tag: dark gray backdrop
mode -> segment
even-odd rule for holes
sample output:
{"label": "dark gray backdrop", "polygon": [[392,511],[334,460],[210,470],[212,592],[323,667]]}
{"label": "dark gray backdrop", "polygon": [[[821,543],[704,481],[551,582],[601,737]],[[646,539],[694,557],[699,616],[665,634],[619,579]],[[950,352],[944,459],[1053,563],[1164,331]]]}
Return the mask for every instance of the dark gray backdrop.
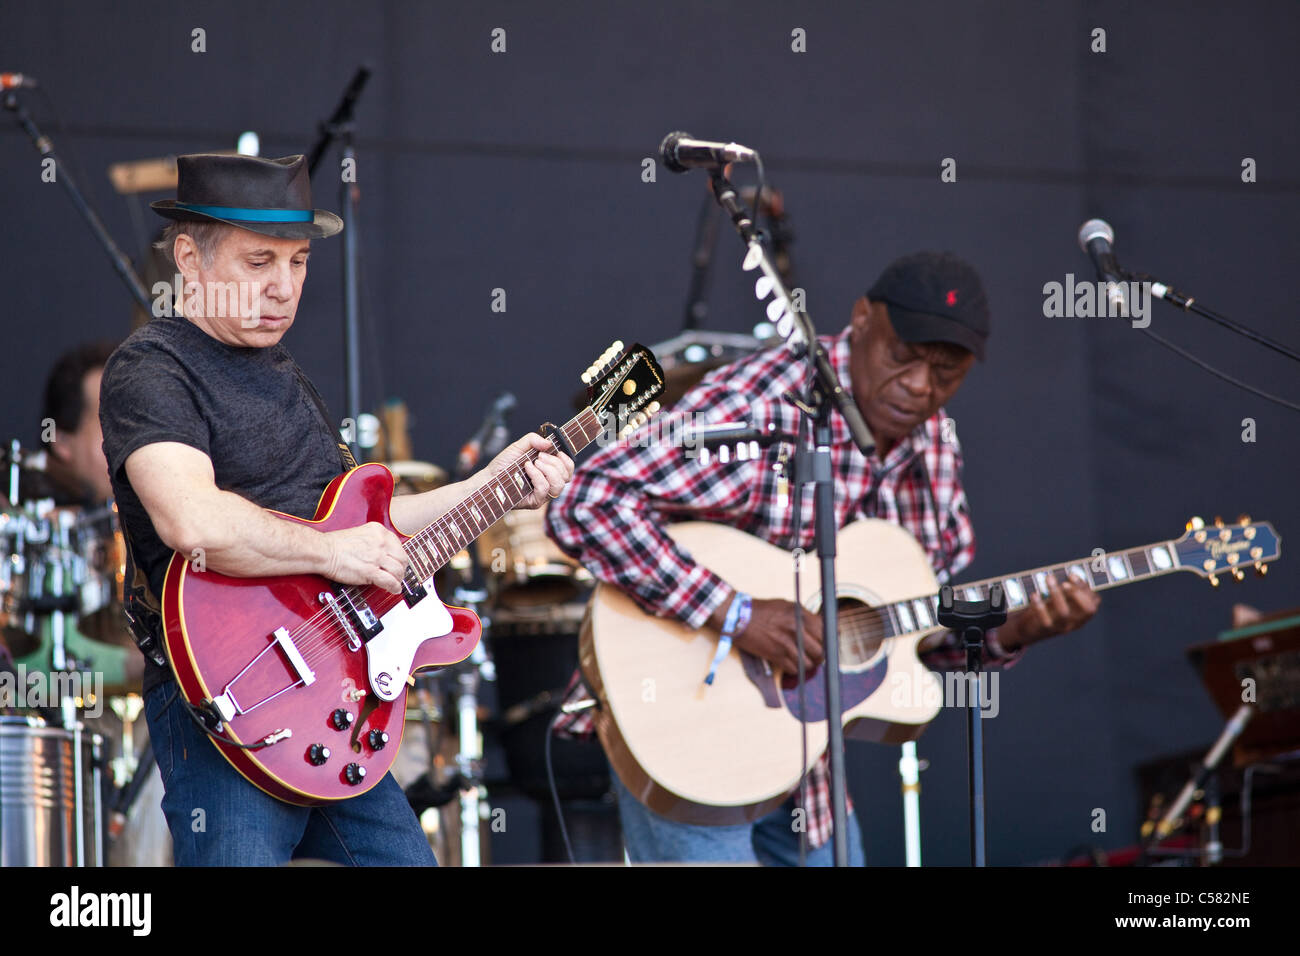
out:
{"label": "dark gray backdrop", "polygon": [[[239,130],[258,130],[264,156],[304,151],[361,59],[376,67],[358,114],[366,318],[365,405],[399,395],[412,407],[416,456],[446,463],[498,390],[520,396],[519,429],[565,413],[578,373],[616,337],[653,344],[679,329],[703,174],[642,182],[641,163],[672,128],[761,149],[773,183],[784,189],[797,233],[794,259],[813,319],[832,332],[887,260],[918,248],[951,248],[982,269],[996,314],[989,361],[975,370],[952,407],[967,457],[966,481],[980,538],[975,577],[1176,536],[1188,515],[1248,512],[1293,532],[1296,417],[1199,372],[1119,321],[1042,317],[1043,283],[1091,273],[1072,237],[1082,219],[1102,214],[1116,227],[1122,263],[1161,275],[1268,334],[1297,345],[1290,282],[1299,250],[1294,104],[1300,26],[1294,3],[1149,2],[827,3],[808,9],[770,2],[624,3],[142,3],[6,2],[0,68],[36,74],[57,107],[29,97],[118,239],[133,252],[157,223],[141,201],[114,195],[104,173],[109,162],[231,146]],[[1140,760],[1210,742],[1220,721],[1184,658],[1184,648],[1225,628],[1234,598],[1271,610],[1296,605],[1296,563],[1282,560],[1268,579],[1220,589],[1184,573],[1111,593],[1087,630],[1037,648],[1001,682],[1001,716],[987,723],[990,861],[1043,861],[1084,843],[1112,849],[1133,842],[1138,813],[1131,770]],[[41,182],[38,156],[7,115],[0,124],[3,313],[9,346],[2,379],[4,438],[39,439],[39,387],[49,363],[70,342],[128,331],[127,295],[59,186]],[[964,718],[946,711],[922,739],[924,853],[928,864],[966,860]],[[341,417],[340,240],[316,243],[306,294],[288,344]],[[1292,365],[1202,321],[1157,304],[1152,328],[1258,385],[1300,400]],[[850,768],[871,862],[903,861],[895,747],[851,746]],[[738,272],[740,246],[727,234],[719,247],[711,327],[745,331],[760,317]],[[317,204],[337,210],[337,154],[317,181]],[[1258,182],[1241,182],[1244,157],[1257,161]],[[955,158],[957,182],[940,182],[940,163]],[[191,52],[193,28],[206,30],[206,53]],[[506,30],[506,53],[490,52],[495,27]],[[1090,51],[1095,27],[1106,29],[1106,53]],[[1242,442],[1243,418],[1256,420],[1257,442]],[[490,310],[495,288],[506,289],[507,312]],[[793,29],[806,30],[806,53],[791,51]]]}

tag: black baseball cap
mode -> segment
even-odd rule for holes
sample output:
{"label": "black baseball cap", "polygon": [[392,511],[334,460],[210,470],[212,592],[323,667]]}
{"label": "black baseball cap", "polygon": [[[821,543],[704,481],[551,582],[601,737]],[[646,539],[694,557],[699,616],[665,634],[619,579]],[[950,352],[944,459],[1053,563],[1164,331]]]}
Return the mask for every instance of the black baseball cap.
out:
{"label": "black baseball cap", "polygon": [[901,258],[890,264],[866,293],[868,300],[886,302],[894,330],[900,339],[909,342],[948,342],[966,348],[983,362],[990,329],[990,312],[983,284],[977,272],[969,263],[949,252],[918,252]]}

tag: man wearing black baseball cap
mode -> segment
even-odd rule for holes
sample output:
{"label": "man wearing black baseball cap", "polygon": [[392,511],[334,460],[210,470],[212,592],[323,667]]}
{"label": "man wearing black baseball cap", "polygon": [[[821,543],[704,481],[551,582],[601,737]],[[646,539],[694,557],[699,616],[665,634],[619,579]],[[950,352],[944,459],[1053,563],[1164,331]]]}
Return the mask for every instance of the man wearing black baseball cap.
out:
{"label": "man wearing black baseball cap", "polygon": [[[105,457],[137,574],[126,594],[148,662],[144,681],[146,716],[166,793],[163,803],[179,865],[280,864],[300,856],[351,864],[403,865],[434,862],[426,838],[391,774],[358,796],[316,809],[281,803],[239,776],[177,700],[177,687],[156,646],[158,597],[173,552],[203,557],[204,567],[236,578],[315,573],[345,585],[373,585],[399,594],[408,558],[398,537],[377,522],[328,533],[277,518],[272,510],[311,519],[326,485],[352,464],[318,393],[280,342],[293,323],[306,275],[310,241],[339,233],[343,223],[331,212],[312,208],[308,168],[302,155],[274,159],[202,154],[178,157],[178,198],[153,204],[171,223],[163,245],[184,279],[183,317],[160,316],[139,329],[114,352],[103,372],[100,407]],[[482,472],[462,483],[394,499],[390,512],[395,526],[413,531],[425,527],[528,450],[540,453],[525,469],[534,491],[519,507],[538,508],[558,492],[572,472],[572,463],[532,433],[512,444]],[[203,808],[204,827],[194,827],[196,808]]]}
{"label": "man wearing black baseball cap", "polygon": [[974,268],[951,253],[919,252],[893,261],[854,307],[851,322],[851,391],[878,444],[878,455],[883,459],[894,444],[935,414],[955,393],[976,359],[983,361],[990,328],[989,307],[982,283]]}
{"label": "man wearing black baseball cap", "polygon": [[[876,441],[868,456],[859,450],[841,416],[833,415],[831,452],[837,528],[862,518],[878,518],[900,525],[917,538],[940,582],[948,582],[972,561],[976,541],[961,480],[962,458],[943,405],[955,394],[976,360],[984,358],[990,331],[990,312],[982,282],[972,266],[950,253],[920,252],[892,262],[854,306],[846,329],[823,340],[832,365],[850,391]],[[565,551],[577,558],[600,580],[623,590],[649,613],[677,619],[690,630],[728,635],[734,648],[768,662],[788,676],[798,670],[791,602],[748,596],[683,551],[665,531],[666,524],[696,519],[729,524],[781,548],[813,548],[812,496],[804,495],[799,534],[790,502],[773,476],[778,447],[756,457],[687,461],[678,448],[631,443],[606,448],[586,461],[548,512],[548,532]],[[630,788],[645,796],[645,780],[615,781],[627,851],[634,862],[754,862],[788,866],[798,862],[800,831],[808,834],[810,866],[831,863],[829,783],[825,756],[810,770],[805,799],[795,793],[776,811],[748,825],[704,826],[673,821],[651,810]],[[806,363],[779,347],[712,371],[667,414],[682,418],[682,427],[742,421],[794,434],[799,414],[786,397],[806,384]],[[1079,627],[1096,612],[1097,598],[1085,584],[1054,587],[989,635],[986,664],[1007,665],[1030,643]],[[965,651],[955,634],[928,637],[922,659],[934,669],[963,669]],[[805,650],[812,665],[824,658],[820,617],[803,614]],[[595,727],[588,709],[560,721],[561,732],[584,736]],[[861,842],[856,817],[848,814],[850,857],[861,861]],[[660,421],[660,433],[672,432],[674,423]],[[584,696],[579,686],[568,703]]]}

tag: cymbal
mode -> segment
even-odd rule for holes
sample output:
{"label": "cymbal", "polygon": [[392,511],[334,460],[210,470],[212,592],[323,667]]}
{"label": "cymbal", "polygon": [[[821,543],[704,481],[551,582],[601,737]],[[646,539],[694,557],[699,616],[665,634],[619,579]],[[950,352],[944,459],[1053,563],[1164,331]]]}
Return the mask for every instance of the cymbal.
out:
{"label": "cymbal", "polygon": [[397,493],[402,494],[420,493],[441,487],[449,483],[449,475],[446,470],[432,463],[412,460],[405,461],[392,461],[385,463],[396,479]]}

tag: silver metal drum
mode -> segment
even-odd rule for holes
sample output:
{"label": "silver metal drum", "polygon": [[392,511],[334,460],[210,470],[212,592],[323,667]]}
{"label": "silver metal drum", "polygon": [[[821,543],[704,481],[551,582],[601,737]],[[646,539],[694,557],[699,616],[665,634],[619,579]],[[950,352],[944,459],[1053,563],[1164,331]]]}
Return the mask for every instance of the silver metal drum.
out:
{"label": "silver metal drum", "polygon": [[45,726],[39,718],[19,716],[0,716],[0,866],[100,866],[102,841],[100,793],[100,762],[102,741],[98,734]]}

